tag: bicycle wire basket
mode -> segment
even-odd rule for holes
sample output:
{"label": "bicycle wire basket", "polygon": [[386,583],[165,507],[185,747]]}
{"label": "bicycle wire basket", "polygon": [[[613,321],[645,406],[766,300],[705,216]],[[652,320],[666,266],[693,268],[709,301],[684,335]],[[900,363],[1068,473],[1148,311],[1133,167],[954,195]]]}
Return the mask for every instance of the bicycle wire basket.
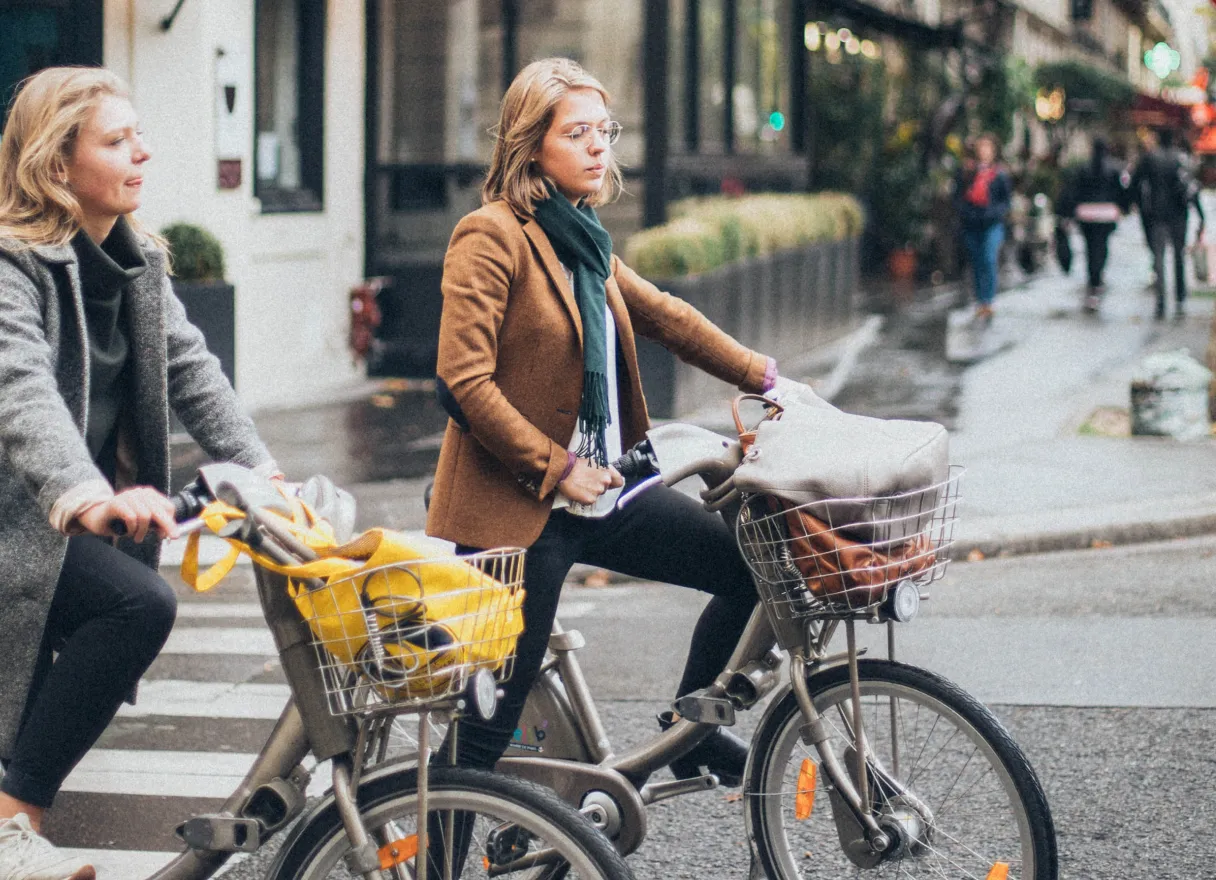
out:
{"label": "bicycle wire basket", "polygon": [[851,617],[883,604],[891,587],[906,580],[921,588],[944,575],[954,537],[962,467],[953,466],[946,481],[918,490],[885,497],[826,499],[797,506],[770,495],[747,495],[737,523],[737,541],[755,580],[761,599],[775,619]]}
{"label": "bicycle wire basket", "polygon": [[312,632],[330,709],[336,715],[415,707],[452,698],[463,693],[473,673],[487,668],[499,683],[509,680],[513,668],[517,640],[524,627],[522,614],[524,549],[500,548],[460,557],[450,556],[405,561],[363,570],[348,577],[332,578],[314,590],[299,589],[294,598]]}

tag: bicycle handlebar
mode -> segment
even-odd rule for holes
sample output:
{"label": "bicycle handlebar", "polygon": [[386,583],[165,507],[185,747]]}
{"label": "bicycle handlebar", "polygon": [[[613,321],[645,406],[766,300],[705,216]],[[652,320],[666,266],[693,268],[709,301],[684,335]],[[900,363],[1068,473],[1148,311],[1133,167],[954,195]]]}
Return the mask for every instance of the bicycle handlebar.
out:
{"label": "bicycle handlebar", "polygon": [[612,467],[616,469],[626,480],[651,476],[659,473],[659,465],[652,446],[649,439],[644,439],[612,463]]}
{"label": "bicycle handlebar", "polygon": [[[174,507],[174,519],[178,524],[198,516],[211,498],[207,489],[196,479],[169,497]],[[126,524],[122,519],[114,518],[109,522],[109,530],[114,536],[122,537],[128,534]]]}

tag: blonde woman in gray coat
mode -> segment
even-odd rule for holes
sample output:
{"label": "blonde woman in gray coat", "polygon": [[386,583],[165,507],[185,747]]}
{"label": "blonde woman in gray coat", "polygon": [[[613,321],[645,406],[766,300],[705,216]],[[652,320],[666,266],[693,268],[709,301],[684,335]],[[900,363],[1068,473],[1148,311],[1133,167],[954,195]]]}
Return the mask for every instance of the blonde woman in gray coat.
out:
{"label": "blonde woman in gray coat", "polygon": [[[175,620],[176,596],[156,572],[160,537],[175,533],[169,483],[168,425],[170,408],[210,456],[274,472],[275,466],[197,329],[189,323],[169,284],[166,255],[158,239],[142,232],[132,213],[138,207],[149,151],[124,84],[107,70],[88,68],[50,68],[27,80],[14,99],[0,144],[0,757],[6,770],[0,782],[0,877],[16,880],[89,880],[95,869],[57,849],[39,833],[43,816],[69,772],[93,745],[162,647]],[[110,531],[118,520],[129,537],[118,539]]]}

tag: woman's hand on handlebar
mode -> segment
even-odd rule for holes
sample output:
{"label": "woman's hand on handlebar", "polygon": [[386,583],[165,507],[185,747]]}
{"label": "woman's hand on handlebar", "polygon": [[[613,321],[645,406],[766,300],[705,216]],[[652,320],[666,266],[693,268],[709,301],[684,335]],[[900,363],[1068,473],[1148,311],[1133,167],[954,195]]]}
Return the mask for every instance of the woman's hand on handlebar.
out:
{"label": "woman's hand on handlebar", "polygon": [[618,471],[611,466],[603,468],[591,464],[588,460],[579,458],[568,476],[558,486],[558,491],[570,501],[581,504],[593,504],[604,492],[624,485],[624,479]]}
{"label": "woman's hand on handlebar", "polygon": [[[107,501],[96,504],[77,515],[76,519],[87,532],[102,537],[110,537],[123,532],[137,542],[143,541],[150,528],[154,528],[163,538],[173,538],[177,536],[173,501],[151,487],[133,487],[120,492]],[[120,522],[122,528],[116,528]]]}

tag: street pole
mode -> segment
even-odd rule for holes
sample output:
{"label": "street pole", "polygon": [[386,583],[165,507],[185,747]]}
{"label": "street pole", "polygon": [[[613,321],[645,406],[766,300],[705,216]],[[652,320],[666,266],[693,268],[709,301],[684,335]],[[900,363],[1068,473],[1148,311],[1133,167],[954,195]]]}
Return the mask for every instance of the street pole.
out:
{"label": "street pole", "polygon": [[668,63],[669,15],[668,0],[646,0],[643,40],[643,61],[644,185],[643,226],[648,227],[658,225],[666,221],[666,175],[669,146],[668,115],[667,111],[669,86]]}

